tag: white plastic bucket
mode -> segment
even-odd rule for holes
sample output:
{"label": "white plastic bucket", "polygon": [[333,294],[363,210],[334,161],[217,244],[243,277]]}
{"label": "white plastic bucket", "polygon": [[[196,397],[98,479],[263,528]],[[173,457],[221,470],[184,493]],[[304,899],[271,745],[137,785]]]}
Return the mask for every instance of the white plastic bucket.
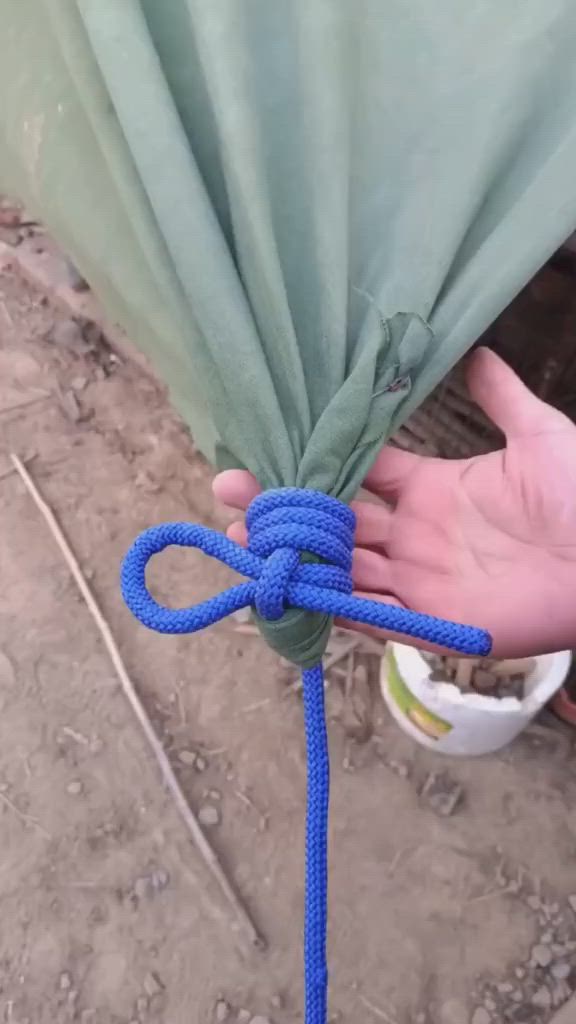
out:
{"label": "white plastic bucket", "polygon": [[392,715],[403,731],[424,746],[449,755],[462,756],[480,755],[500,749],[509,743],[522,731],[562,685],[571,665],[571,652],[567,651],[538,657],[533,672],[526,678],[524,699],[509,697],[499,699],[474,693],[464,693],[451,682],[432,682],[429,677],[431,668],[418,650],[398,643],[389,643],[386,655],[382,660],[381,688],[384,699]]}

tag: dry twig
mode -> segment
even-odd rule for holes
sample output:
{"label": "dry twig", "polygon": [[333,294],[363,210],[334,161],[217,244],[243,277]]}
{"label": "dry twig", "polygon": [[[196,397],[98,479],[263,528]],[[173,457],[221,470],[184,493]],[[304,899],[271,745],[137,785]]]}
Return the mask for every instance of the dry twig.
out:
{"label": "dry twig", "polygon": [[196,848],[225,896],[236,913],[244,931],[254,946],[263,947],[264,942],[226,875],[214,851],[208,841],[194,813],[188,804],[168,758],[156,734],[142,702],[130,678],[110,629],[52,510],[43,498],[22,462],[16,455],[11,454],[11,460],[32,499],[44,518],[84,599],[101,635],[120,682],[121,686],[157,762],[163,781],[172,797]]}
{"label": "dry twig", "polygon": [[249,714],[261,709],[271,703],[271,698],[269,697],[260,700],[249,705],[244,706],[240,711],[240,714]]}
{"label": "dry twig", "polygon": [[388,1024],[395,1024],[393,1018],[384,1010],[373,1003],[366,997],[362,994],[359,994],[359,999],[368,1011],[372,1013],[374,1016]]}
{"label": "dry twig", "polygon": [[[17,472],[16,467],[12,464],[7,468],[0,473],[0,481],[1,481],[13,475]],[[32,451],[31,453],[22,458],[21,462],[26,466],[36,458],[36,453]]]}
{"label": "dry twig", "polygon": [[9,329],[14,328],[14,322],[12,317],[9,311],[4,302],[0,299],[0,315]]}
{"label": "dry twig", "polygon": [[0,801],[12,811],[23,823],[23,824],[30,825],[35,828],[48,839],[52,838],[50,834],[34,817],[21,811],[17,806],[7,795],[0,791]]}
{"label": "dry twig", "polygon": [[234,790],[234,793],[241,802],[258,816],[259,820],[259,830],[264,832],[267,828],[269,818],[269,814],[261,811],[248,794],[241,790]]}
{"label": "dry twig", "polygon": [[31,407],[52,397],[50,392],[42,392],[13,403],[4,407],[0,407],[0,415],[17,411],[21,409]]}

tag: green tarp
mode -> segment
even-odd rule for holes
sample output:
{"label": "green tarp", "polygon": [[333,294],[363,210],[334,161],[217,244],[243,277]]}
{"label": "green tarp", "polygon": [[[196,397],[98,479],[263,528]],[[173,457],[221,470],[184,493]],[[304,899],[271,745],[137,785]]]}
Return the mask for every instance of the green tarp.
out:
{"label": "green tarp", "polygon": [[461,356],[576,225],[576,7],[574,0],[247,0],[0,0],[0,188],[22,197],[59,239],[110,311],[154,361],[202,449],[225,464],[246,465],[265,486],[298,483],[349,499],[381,443]]}

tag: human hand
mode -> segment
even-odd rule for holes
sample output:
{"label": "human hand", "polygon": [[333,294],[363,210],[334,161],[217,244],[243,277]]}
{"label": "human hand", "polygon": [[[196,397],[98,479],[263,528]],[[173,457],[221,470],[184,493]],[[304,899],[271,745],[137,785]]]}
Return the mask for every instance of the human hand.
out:
{"label": "human hand", "polygon": [[[576,647],[576,426],[563,415],[534,396],[504,362],[488,349],[481,348],[469,359],[468,382],[471,396],[506,436],[505,449],[466,460],[426,459],[385,445],[364,483],[364,488],[382,502],[354,501],[357,523],[353,573],[355,589],[363,596],[404,605],[417,611],[489,629],[496,657],[517,657]],[[227,505],[243,511],[261,489],[250,474],[234,470],[221,473],[214,481],[214,495]],[[245,544],[245,527],[237,521],[227,531],[235,539]]]}

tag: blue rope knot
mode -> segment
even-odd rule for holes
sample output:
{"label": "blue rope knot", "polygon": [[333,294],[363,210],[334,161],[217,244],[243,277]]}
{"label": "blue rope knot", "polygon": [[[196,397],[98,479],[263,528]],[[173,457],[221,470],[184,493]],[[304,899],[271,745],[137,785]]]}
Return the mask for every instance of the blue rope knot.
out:
{"label": "blue rope knot", "polygon": [[[257,497],[249,506],[246,522],[249,540],[248,547],[253,554],[263,560],[262,570],[256,584],[254,605],[259,615],[267,621],[276,621],[281,618],[290,602],[289,588],[291,583],[304,582],[320,587],[350,594],[353,590],[351,572],[355,525],[355,516],[351,509],[335,499],[317,492],[289,488],[278,491],[269,491]],[[310,563],[304,566],[301,561],[302,555],[313,555],[331,564],[327,565]]]}
{"label": "blue rope knot", "polygon": [[[469,655],[488,656],[492,646],[488,632],[353,595],[351,575],[355,525],[354,512],[338,500],[318,492],[295,488],[285,488],[266,492],[254,499],[247,512],[248,550],[213,530],[191,523],[169,523],[149,529],[138,537],[124,559],[121,576],[122,596],[132,612],[145,626],[163,633],[179,634],[196,632],[244,607],[253,606],[264,621],[278,621],[289,607],[334,615]],[[305,1024],[325,1024],[327,995],[326,940],[327,900],[327,838],[329,791],[329,762],[325,719],[323,670],[321,664],[302,673],[307,757],[306,877],[304,954],[305,968]],[[172,545],[197,548],[243,574],[248,580],[189,608],[173,609],[158,604],[146,587],[146,567],[151,557]],[[311,556],[322,561],[304,561]]]}
{"label": "blue rope knot", "polygon": [[[277,620],[288,607],[331,615],[372,626],[473,656],[487,656],[491,648],[491,637],[485,630],[450,622],[403,608],[351,595],[351,570],[355,517],[351,509],[336,499],[318,492],[295,488],[284,488],[266,492],[255,499],[249,507],[246,520],[249,533],[249,548],[245,549],[217,531],[196,524],[180,522],[168,523],[145,530],[135,541],[123,561],[121,583],[124,600],[134,615],[147,627],[163,633],[179,634],[196,632],[245,607],[255,607],[265,620]],[[152,557],[172,545],[200,549],[249,579],[195,606],[179,609],[168,608],[155,601],[146,587],[146,566]],[[303,563],[301,555],[307,553],[331,563]]]}

